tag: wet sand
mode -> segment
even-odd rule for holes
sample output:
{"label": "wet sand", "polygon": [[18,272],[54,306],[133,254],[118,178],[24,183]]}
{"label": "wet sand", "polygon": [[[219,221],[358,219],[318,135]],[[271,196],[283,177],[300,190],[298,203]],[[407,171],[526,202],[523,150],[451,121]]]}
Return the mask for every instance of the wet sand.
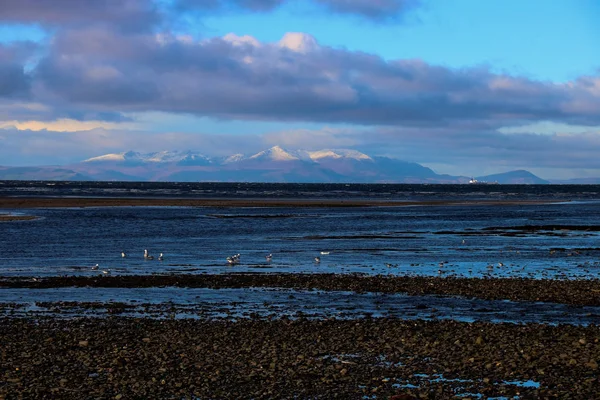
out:
{"label": "wet sand", "polygon": [[600,306],[600,280],[563,280],[516,278],[480,278],[397,276],[371,276],[355,274],[268,274],[234,273],[230,274],[175,275],[101,276],[93,277],[75,276],[36,278],[32,277],[0,277],[0,288],[26,288],[35,289],[65,287],[145,288],[151,287],[222,288],[242,288],[246,287],[298,289],[303,290],[349,291],[361,293],[367,292],[378,293],[404,293],[410,295],[429,295],[458,296],[491,300],[538,301],[583,306]]}
{"label": "wet sand", "polygon": [[41,198],[1,197],[0,202],[0,209],[43,208],[101,207],[146,206],[177,207],[367,207],[384,206],[388,207],[409,206],[492,205],[508,205],[549,204],[553,201],[502,200],[478,201],[404,201],[382,200],[325,200],[283,199],[207,199],[199,198],[195,199],[153,198]]}
{"label": "wet sand", "polygon": [[0,222],[19,221],[25,221],[37,219],[39,217],[33,216],[24,216],[18,215],[20,216],[14,215],[10,215],[0,214]]}
{"label": "wet sand", "polygon": [[298,399],[364,399],[436,399],[488,397],[551,398],[589,399],[598,397],[599,327],[586,327],[476,323],[461,323],[450,321],[404,321],[386,318],[344,321],[331,319],[321,321],[281,319],[277,320],[257,319],[237,321],[159,320],[114,317],[105,319],[41,319],[37,321],[22,319],[0,319],[1,365],[0,398],[125,399],[129,398]]}

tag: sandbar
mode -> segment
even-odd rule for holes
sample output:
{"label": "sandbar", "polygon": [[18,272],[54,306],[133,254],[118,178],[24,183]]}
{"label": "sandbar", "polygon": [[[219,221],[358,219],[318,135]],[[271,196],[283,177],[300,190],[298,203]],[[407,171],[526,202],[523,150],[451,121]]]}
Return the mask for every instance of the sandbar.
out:
{"label": "sandbar", "polygon": [[600,280],[564,280],[517,278],[496,278],[492,279],[478,278],[446,277],[365,275],[357,274],[288,274],[233,273],[229,274],[183,274],[163,275],[81,276],[25,277],[0,277],[0,288],[18,288],[43,289],[63,287],[145,288],[166,286],[188,288],[280,288],[304,290],[351,291],[361,293],[365,292],[380,293],[404,293],[408,295],[425,295],[458,296],[490,300],[537,301],[557,303],[580,306],[600,306]]}
{"label": "sandbar", "polygon": [[0,214],[0,222],[19,221],[27,221],[36,219],[39,217],[28,215],[16,215],[4,214]]}

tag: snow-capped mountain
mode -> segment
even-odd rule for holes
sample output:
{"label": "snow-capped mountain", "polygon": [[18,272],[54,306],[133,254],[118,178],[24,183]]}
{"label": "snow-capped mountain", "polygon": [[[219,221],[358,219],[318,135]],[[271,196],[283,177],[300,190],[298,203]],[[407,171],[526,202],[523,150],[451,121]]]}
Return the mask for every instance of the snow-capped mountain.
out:
{"label": "snow-capped mountain", "polygon": [[[228,156],[211,158],[197,152],[189,151],[165,151],[146,153],[131,151],[108,154],[90,158],[79,163],[61,167],[0,168],[0,179],[61,179],[122,181],[132,180],[139,181],[262,182],[391,183],[467,183],[470,178],[437,174],[432,170],[419,164],[386,157],[371,156],[352,149],[294,150],[285,149],[280,146],[275,146],[254,154],[235,154]],[[532,178],[524,179],[521,173],[519,180],[506,173],[494,178],[501,183],[533,183]],[[513,177],[503,181],[502,176]],[[536,183],[545,181],[537,179]]]}
{"label": "snow-capped mountain", "polygon": [[271,161],[296,161],[301,159],[297,155],[285,150],[279,146],[275,146],[271,148],[260,152],[249,157],[248,156],[248,160]]}
{"label": "snow-capped mountain", "polygon": [[141,153],[133,151],[129,151],[127,152],[108,154],[83,160],[84,163],[112,162],[143,163],[162,163],[195,162],[207,162],[211,160],[202,154],[194,153],[190,151],[180,152],[182,151],[165,151],[146,153]]}

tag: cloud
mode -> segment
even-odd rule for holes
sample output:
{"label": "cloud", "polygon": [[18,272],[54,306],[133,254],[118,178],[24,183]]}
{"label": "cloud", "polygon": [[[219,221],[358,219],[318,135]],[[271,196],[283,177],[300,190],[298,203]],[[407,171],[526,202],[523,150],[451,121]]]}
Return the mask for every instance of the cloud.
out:
{"label": "cloud", "polygon": [[98,24],[103,24],[126,31],[130,31],[146,29],[160,21],[160,16],[156,4],[149,0],[39,0],[2,0],[0,4],[0,22],[34,23],[53,27],[76,26],[86,26]]}
{"label": "cloud", "polygon": [[[377,22],[389,20],[396,20],[407,12],[416,8],[420,5],[420,0],[304,0],[305,3],[311,3],[319,6],[331,14],[350,15]],[[211,12],[222,11],[237,12],[241,11],[258,12],[270,12],[287,3],[292,3],[292,0],[178,0],[175,4],[175,8],[180,11],[194,11]]]}
{"label": "cloud", "polygon": [[176,8],[180,10],[198,10],[209,11],[232,10],[247,10],[255,12],[264,12],[271,11],[284,3],[287,0],[180,0],[176,2]]}
{"label": "cloud", "polygon": [[13,127],[18,130],[24,130],[39,131],[43,130],[55,132],[71,132],[91,130],[99,128],[108,129],[130,129],[135,127],[135,124],[127,123],[118,123],[102,121],[82,121],[70,119],[60,119],[53,121],[37,121],[33,120],[29,121],[19,121],[15,120],[11,121],[0,121],[0,129]]}
{"label": "cloud", "polygon": [[321,46],[314,37],[305,33],[289,33],[276,43],[265,43],[251,37],[230,35],[197,41],[169,34],[124,34],[93,27],[86,29],[60,31],[34,71],[35,83],[45,92],[67,104],[83,105],[105,112],[164,111],[227,119],[303,121],[373,125],[434,126],[454,125],[468,121],[486,122],[496,127],[520,125],[541,120],[587,125],[600,123],[600,78],[591,76],[560,84],[495,73],[483,67],[455,69],[428,64],[419,60],[385,60],[373,54]]}
{"label": "cloud", "polygon": [[316,0],[316,2],[322,4],[329,10],[334,13],[354,15],[366,18],[373,21],[380,21],[396,19],[408,11],[417,7],[421,3],[417,0]]}
{"label": "cloud", "polygon": [[0,44],[0,98],[26,98],[29,94],[31,81],[30,77],[25,71],[25,65],[28,59],[34,52],[37,46],[29,42],[18,42],[9,44]]}

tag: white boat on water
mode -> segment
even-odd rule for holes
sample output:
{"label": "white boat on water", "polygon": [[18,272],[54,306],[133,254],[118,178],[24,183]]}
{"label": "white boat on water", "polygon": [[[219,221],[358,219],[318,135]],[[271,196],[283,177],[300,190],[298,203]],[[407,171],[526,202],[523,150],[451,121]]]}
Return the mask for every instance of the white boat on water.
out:
{"label": "white boat on water", "polygon": [[479,181],[473,177],[469,180],[470,181],[467,183],[471,184],[482,185],[499,184],[497,181],[495,182]]}

